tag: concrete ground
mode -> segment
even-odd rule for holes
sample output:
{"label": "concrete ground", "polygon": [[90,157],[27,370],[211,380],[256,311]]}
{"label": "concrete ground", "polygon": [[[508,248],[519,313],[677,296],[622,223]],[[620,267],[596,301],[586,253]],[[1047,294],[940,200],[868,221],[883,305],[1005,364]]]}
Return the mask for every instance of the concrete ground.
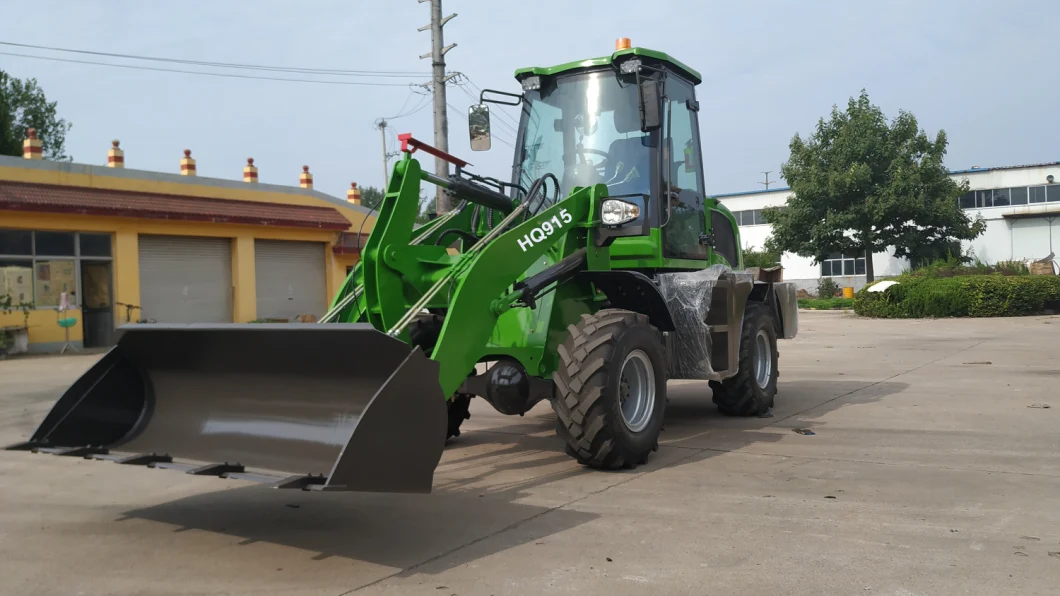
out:
{"label": "concrete ground", "polygon": [[[799,338],[781,344],[781,381],[773,418],[731,419],[717,414],[704,384],[673,382],[663,445],[646,466],[616,474],[590,471],[577,466],[559,448],[547,403],[523,418],[506,418],[477,402],[465,433],[445,452],[432,495],[322,494],[274,490],[246,483],[28,453],[0,451],[0,593],[13,595],[178,594],[423,594],[427,595],[580,594],[892,595],[1004,594],[1039,595],[1060,593],[1060,317],[985,320],[869,321],[838,313],[803,313]],[[26,439],[62,391],[99,356],[21,358],[0,363],[0,444]]]}

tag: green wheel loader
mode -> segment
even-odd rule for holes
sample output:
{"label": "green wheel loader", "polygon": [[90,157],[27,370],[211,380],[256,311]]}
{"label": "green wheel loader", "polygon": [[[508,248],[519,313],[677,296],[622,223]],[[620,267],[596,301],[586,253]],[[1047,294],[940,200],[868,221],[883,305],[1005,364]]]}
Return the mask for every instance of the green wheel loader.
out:
{"label": "green wheel loader", "polygon": [[[558,438],[577,462],[599,469],[634,468],[658,448],[670,379],[705,379],[701,394],[727,415],[761,415],[773,406],[778,374],[777,340],[796,336],[797,316],[794,287],[743,270],[738,228],[729,210],[705,194],[695,88],[701,75],[662,52],[622,46],[610,56],[515,72],[522,92],[485,91],[468,115],[473,150],[490,149],[490,103],[520,106],[512,176],[506,180],[475,175],[464,161],[402,134],[404,158],[396,164],[359,262],[319,324],[137,324],[122,326],[118,344],[63,394],[29,441],[8,448],[73,456],[314,490],[429,492],[445,443],[458,432],[476,395],[504,414],[521,415],[546,399],[556,414]],[[414,225],[424,181],[443,188],[455,207],[419,227]],[[434,175],[420,167],[417,152],[456,166],[453,175]]]}

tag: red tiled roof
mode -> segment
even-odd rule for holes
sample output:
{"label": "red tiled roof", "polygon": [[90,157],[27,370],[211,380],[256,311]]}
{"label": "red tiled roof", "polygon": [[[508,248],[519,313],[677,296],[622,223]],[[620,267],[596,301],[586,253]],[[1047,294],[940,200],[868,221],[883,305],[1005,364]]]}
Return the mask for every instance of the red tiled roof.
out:
{"label": "red tiled roof", "polygon": [[330,207],[279,204],[237,200],[215,199],[184,196],[22,183],[0,181],[0,210],[32,211],[58,213],[100,215],[140,218],[276,226],[338,230],[347,230],[351,224],[337,209]]}

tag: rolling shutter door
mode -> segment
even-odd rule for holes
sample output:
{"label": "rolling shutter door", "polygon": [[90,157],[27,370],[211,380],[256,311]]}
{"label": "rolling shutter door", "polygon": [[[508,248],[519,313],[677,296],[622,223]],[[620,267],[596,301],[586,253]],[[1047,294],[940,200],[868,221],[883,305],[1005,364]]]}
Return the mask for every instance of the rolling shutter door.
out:
{"label": "rolling shutter door", "polygon": [[319,318],[327,311],[326,262],[325,243],[267,240],[255,240],[255,266],[257,313],[258,319],[281,319],[295,321],[299,315],[310,314]]}
{"label": "rolling shutter door", "polygon": [[160,323],[223,323],[232,322],[231,240],[227,238],[212,238],[139,235],[140,294],[143,318],[156,320]]}
{"label": "rolling shutter door", "polygon": [[1051,250],[1050,233],[1050,222],[1045,219],[1020,219],[1012,221],[1012,258],[1016,260],[1027,259],[1034,261],[1048,256]]}

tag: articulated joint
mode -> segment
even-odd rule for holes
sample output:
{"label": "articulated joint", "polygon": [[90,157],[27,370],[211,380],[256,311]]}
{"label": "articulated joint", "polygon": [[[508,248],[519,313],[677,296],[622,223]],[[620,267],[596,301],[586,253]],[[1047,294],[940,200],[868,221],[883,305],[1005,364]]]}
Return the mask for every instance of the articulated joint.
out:
{"label": "articulated joint", "polygon": [[519,295],[517,294],[509,294],[499,298],[495,299],[491,302],[490,309],[491,314],[496,317],[499,317],[513,308],[513,299]]}

